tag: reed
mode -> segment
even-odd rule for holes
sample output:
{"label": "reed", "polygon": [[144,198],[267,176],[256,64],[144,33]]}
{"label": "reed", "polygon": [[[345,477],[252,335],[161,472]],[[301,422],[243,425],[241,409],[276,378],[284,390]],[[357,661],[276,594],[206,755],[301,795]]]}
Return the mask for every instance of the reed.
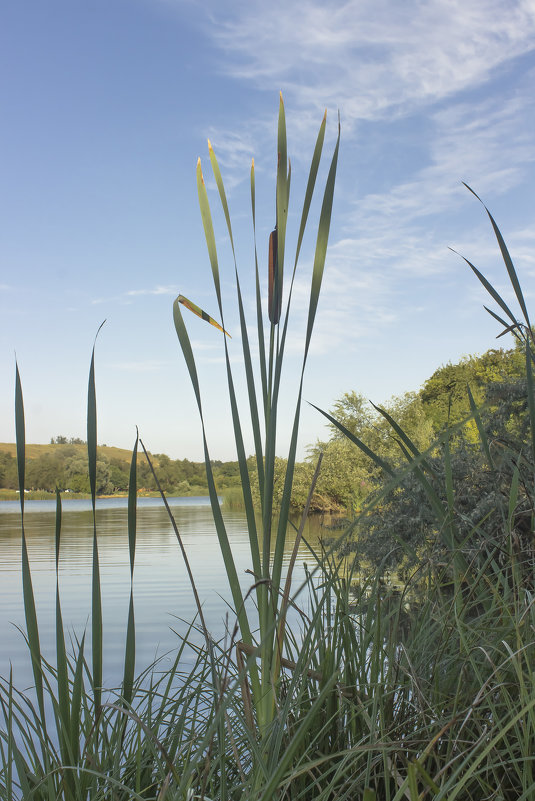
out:
{"label": "reed", "polygon": [[[235,274],[250,411],[256,449],[255,462],[262,502],[260,523],[255,518],[227,340],[222,334],[254,578],[246,597],[240,590],[211,471],[208,444],[203,430],[207,472],[215,524],[234,601],[236,625],[226,638],[215,642],[205,630],[201,602],[194,626],[206,635],[201,647],[187,634],[180,643],[171,668],[156,663],[139,672],[135,662],[135,610],[131,591],[121,687],[110,690],[102,687],[102,629],[98,532],[94,516],[91,657],[87,659],[85,635],[68,645],[63,627],[60,583],[56,587],[56,657],[52,665],[42,655],[24,526],[25,437],[22,386],[17,367],[15,399],[26,636],[35,686],[25,693],[16,688],[12,674],[0,681],[0,796],[2,800],[122,801],[127,799],[289,801],[352,799],[395,801],[424,799],[530,801],[534,792],[535,697],[533,692],[535,649],[533,522],[526,536],[524,510],[533,508],[535,489],[535,434],[522,453],[510,454],[513,473],[503,473],[503,453],[486,435],[477,407],[471,406],[484,456],[503,481],[500,531],[486,529],[486,520],[477,521],[468,539],[458,537],[455,484],[450,460],[454,430],[445,431],[430,451],[420,452],[400,426],[385,414],[407,463],[395,468],[366,451],[386,475],[382,498],[412,471],[424,486],[446,556],[438,561],[427,557],[396,591],[389,587],[382,565],[355,583],[353,571],[336,558],[336,543],[310,555],[307,579],[297,594],[282,577],[282,551],[288,532],[302,538],[304,520],[292,528],[289,509],[301,400],[299,386],[281,512],[273,517],[273,476],[277,414],[293,277],[307,220],[323,144],[325,119],[320,128],[306,191],[286,308],[282,315],[282,289],[290,172],[287,162],[284,110],[281,100],[278,131],[277,234],[272,238],[267,343],[258,270],[256,266],[259,366],[253,366],[237,268]],[[469,265],[502,311],[491,315],[524,342],[531,432],[535,432],[535,402],[533,398],[534,339],[517,275],[498,228],[489,214],[522,315],[521,323],[476,267]],[[337,143],[327,179],[319,221],[302,372],[306,364],[323,272],[336,169]],[[197,169],[199,197],[222,327],[224,323],[217,257],[206,190],[200,165]],[[88,383],[88,448],[94,513],[97,430],[94,348]],[[202,418],[202,402],[194,358],[179,304],[198,309],[181,295],[174,304],[174,321]],[[128,511],[128,545],[132,582],[135,574],[138,440],[136,436],[131,463]],[[210,147],[209,156],[232,245],[232,231],[226,198],[215,154]],[[445,492],[438,492],[428,455],[443,451]],[[61,561],[62,506],[58,493],[56,511],[56,569]],[[185,650],[195,649],[194,667],[183,670]],[[188,565],[179,530],[169,508],[179,547]],[[285,616],[291,604],[298,622],[289,626]],[[333,420],[358,448],[366,446]],[[269,550],[273,525],[276,545],[273,560]],[[254,221],[254,169],[250,178]]]}
{"label": "reed", "polygon": [[[244,503],[247,519],[257,613],[252,621],[242,594],[215,487],[204,425],[202,399],[193,352],[181,310],[182,295],[176,299],[173,309],[175,326],[196,398],[201,422],[210,497],[214,519],[238,621],[240,641],[255,655],[247,661],[247,669],[256,723],[260,732],[266,731],[276,714],[280,677],[280,660],[284,646],[285,611],[280,596],[284,546],[290,524],[289,515],[302,397],[303,380],[323,275],[330,224],[339,146],[339,133],[326,182],[317,230],[315,257],[309,299],[309,310],[300,382],[295,405],[294,420],[282,497],[277,516],[275,550],[271,561],[275,455],[280,387],[293,285],[316,182],[325,136],[326,114],[321,123],[312,159],[302,210],[296,250],[284,316],[282,312],[287,223],[289,210],[291,168],[288,160],[284,103],[280,97],[277,147],[278,157],[276,188],[276,226],[270,237],[270,276],[267,309],[269,321],[268,342],[266,346],[264,329],[265,309],[261,297],[257,252],[255,256],[260,388],[256,384],[236,258],[231,221],[223,180],[214,150],[209,142],[209,156],[234,258],[234,269],[243,357],[247,382],[250,422],[254,436],[256,468],[261,501],[261,527],[259,532],[252,499],[250,479],[243,439],[243,422],[239,414],[225,328],[218,259],[211,212],[200,160],[197,166],[197,184],[200,208],[219,312],[227,373],[227,382]],[[251,170],[252,225],[256,240],[254,160]]]}

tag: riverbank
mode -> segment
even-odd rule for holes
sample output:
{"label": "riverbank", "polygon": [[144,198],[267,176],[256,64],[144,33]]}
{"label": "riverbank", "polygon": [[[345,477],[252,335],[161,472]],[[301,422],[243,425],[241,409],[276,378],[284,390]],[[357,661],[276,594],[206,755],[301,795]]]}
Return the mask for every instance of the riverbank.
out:
{"label": "riverbank", "polygon": [[[38,490],[30,490],[25,492],[24,496],[25,500],[55,500],[56,494],[53,492]],[[60,492],[60,497],[64,500],[91,500],[90,493],[73,492],[68,490]],[[0,489],[0,501],[13,501],[19,499],[19,490],[14,490]],[[173,493],[173,497],[188,497],[207,496],[209,492],[204,488],[196,488],[197,492],[192,490],[186,493]],[[157,498],[161,496],[157,491],[151,490],[139,489],[137,493],[138,498]],[[128,498],[128,492],[119,492],[110,494],[102,494],[97,496],[98,499],[119,498]]]}

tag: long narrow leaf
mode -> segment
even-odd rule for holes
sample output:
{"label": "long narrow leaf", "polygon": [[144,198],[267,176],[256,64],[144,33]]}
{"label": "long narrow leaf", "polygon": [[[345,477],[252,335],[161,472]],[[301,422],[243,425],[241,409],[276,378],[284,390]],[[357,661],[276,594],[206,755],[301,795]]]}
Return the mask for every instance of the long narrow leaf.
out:
{"label": "long narrow leaf", "polygon": [[361,450],[385,472],[392,477],[394,476],[394,469],[373,451],[368,446],[341,423],[328,413],[313,404],[309,404],[319,412],[332,424],[337,428],[352,442]]}
{"label": "long narrow leaf", "polygon": [[[56,566],[56,656],[59,716],[61,723],[61,738],[60,743],[64,760],[69,762],[72,757],[70,750],[70,698],[66,649],[59,588],[59,563],[61,536],[62,510],[60,490],[56,488],[56,534],[55,538]],[[73,784],[69,778],[68,783]]]}
{"label": "long narrow leaf", "polygon": [[[255,448],[257,468],[259,478],[263,483],[263,449],[260,428],[256,389],[255,385],[248,333],[244,310],[227,199],[223,181],[218,162],[214,151],[209,141],[209,150],[210,160],[223,209],[232,250],[239,312],[242,347],[246,377],[250,412]],[[256,524],[247,462],[240,418],[238,411],[228,351],[225,347],[228,382],[236,446],[250,542],[250,546],[253,559],[253,571],[258,575],[260,568],[260,562]]]}
{"label": "long narrow leaf", "polygon": [[[100,708],[102,693],[103,648],[102,644],[103,632],[100,572],[96,522],[96,484],[97,462],[97,421],[94,360],[95,354],[95,343],[92,351],[88,384],[87,429],[87,440],[89,476],[91,495],[93,526],[92,590],[92,657],[93,669],[92,673],[94,692],[95,707],[97,715]],[[103,325],[105,320],[100,326],[95,337],[95,342]]]}
{"label": "long narrow leaf", "polygon": [[326,183],[320,216],[314,260],[306,337],[305,344],[305,359],[308,352],[319,298],[325,263],[330,227],[340,141],[340,124],[339,122],[337,140]]}
{"label": "long narrow leaf", "polygon": [[[531,444],[532,456],[532,465],[535,465],[535,383],[533,378],[532,359],[532,355],[529,340],[527,340],[525,348],[526,362],[527,393],[528,399],[528,405],[530,425]],[[534,484],[535,482],[535,475],[534,477]]]}
{"label": "long narrow leaf", "polygon": [[133,578],[135,558],[137,527],[137,459],[139,435],[136,430],[136,438],[132,454],[130,469],[128,497],[128,531],[130,566],[130,597],[125,648],[122,695],[126,704],[131,704],[133,699],[136,647],[134,602],[133,589]]}
{"label": "long narrow leaf", "polygon": [[18,365],[16,364],[15,399],[16,442],[21,516],[22,555],[22,574],[23,594],[27,636],[30,649],[36,692],[43,725],[46,725],[44,705],[43,680],[41,660],[41,652],[34,594],[24,525],[24,494],[25,472],[25,425],[23,395]]}
{"label": "long narrow leaf", "polygon": [[518,326],[518,322],[512,312],[499,294],[481,272],[467,259],[452,248],[451,249],[452,251],[461,257],[472,270],[487,291],[509,318],[514,326]]}
{"label": "long narrow leaf", "polygon": [[528,329],[531,328],[530,320],[519,281],[507,247],[500,231],[492,215],[489,210],[478,195],[474,191],[470,186],[463,182],[465,186],[483,205],[491,222],[510,280],[524,317]]}
{"label": "long narrow leaf", "polygon": [[218,322],[190,300],[183,295],[179,295],[177,300],[197,316],[210,324],[231,338],[231,336]]}

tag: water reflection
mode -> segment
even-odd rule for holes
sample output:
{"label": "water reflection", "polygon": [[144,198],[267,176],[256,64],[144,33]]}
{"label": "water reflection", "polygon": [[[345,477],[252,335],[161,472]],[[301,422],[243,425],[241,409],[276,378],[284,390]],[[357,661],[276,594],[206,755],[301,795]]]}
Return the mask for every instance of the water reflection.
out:
{"label": "water reflection", "polygon": [[[139,499],[134,586],[138,668],[146,667],[155,657],[177,647],[177,634],[183,635],[196,613],[191,589],[173,529],[159,499]],[[126,499],[110,499],[98,503],[97,525],[101,575],[104,629],[105,683],[109,686],[120,682],[130,587]],[[230,595],[210,508],[206,498],[196,499],[187,498],[172,500],[172,508],[191,564],[208,627],[216,638],[222,636]],[[93,530],[90,503],[83,501],[66,501],[63,506],[62,533],[59,578],[65,630],[79,638],[85,630],[90,631],[92,549]],[[20,524],[18,505],[15,501],[12,508],[0,503],[1,593],[0,616],[0,674],[6,676],[11,662],[19,687],[31,684],[31,671],[26,646],[17,627],[24,628],[21,576]],[[46,656],[53,659],[55,636],[55,502],[34,501],[25,503],[25,524],[42,648]],[[233,511],[224,518],[243,590],[251,586],[249,542],[244,515]],[[294,588],[304,579],[303,562],[314,562],[305,545],[301,544],[297,561]],[[290,533],[285,555],[287,566],[295,538]],[[306,538],[317,546],[319,532],[308,529]]]}

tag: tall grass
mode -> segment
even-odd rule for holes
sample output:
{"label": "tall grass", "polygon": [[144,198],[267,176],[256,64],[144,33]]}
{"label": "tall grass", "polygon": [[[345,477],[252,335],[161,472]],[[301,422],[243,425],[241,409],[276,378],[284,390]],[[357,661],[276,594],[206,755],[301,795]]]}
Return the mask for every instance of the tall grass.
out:
{"label": "tall grass", "polygon": [[[207,438],[203,436],[213,515],[235,607],[236,626],[218,643],[207,634],[200,605],[196,623],[206,635],[202,647],[186,634],[169,669],[157,663],[139,672],[135,664],[135,610],[131,588],[122,682],[114,691],[102,687],[102,629],[98,535],[94,498],[91,659],[86,658],[85,634],[68,646],[63,626],[60,582],[56,588],[56,658],[52,665],[42,655],[24,525],[24,492],[20,493],[23,586],[28,647],[34,675],[34,690],[20,692],[11,674],[0,682],[0,799],[115,800],[131,799],[287,801],[442,799],[527,801],[534,797],[535,709],[535,627],[533,549],[519,549],[519,510],[534,499],[535,435],[526,451],[515,456],[519,467],[503,494],[503,527],[476,555],[456,530],[456,487],[448,455],[453,432],[445,432],[432,448],[443,447],[447,502],[440,501],[427,459],[394,420],[389,419],[407,463],[401,470],[384,463],[386,495],[412,470],[423,484],[448,556],[439,561],[425,560],[399,591],[386,590],[381,567],[354,586],[351,571],[342,570],[333,549],[310,552],[307,582],[297,597],[282,576],[282,555],[289,525],[289,503],[300,413],[302,380],[320,291],[332,202],[338,143],[329,169],[319,221],[301,380],[296,399],[283,502],[273,516],[273,474],[279,396],[293,280],[315,185],[325,130],[323,119],[312,159],[286,307],[282,315],[285,243],[290,177],[282,100],[278,131],[277,234],[271,240],[272,265],[266,341],[259,269],[256,265],[259,366],[253,364],[237,269],[235,273],[243,352],[262,503],[261,523],[255,519],[227,341],[223,333],[229,391],[249,534],[253,577],[248,593],[242,594],[213,480]],[[491,220],[524,320],[520,323],[480,272],[470,264],[507,319],[491,312],[507,329],[512,328],[525,344],[531,427],[535,432],[532,331],[515,269],[495,223]],[[199,197],[222,327],[224,323],[217,256],[206,189],[200,164],[197,169]],[[193,353],[177,298],[173,317],[196,397],[204,433],[202,398]],[[131,587],[135,577],[137,436],[130,474],[128,529]],[[97,434],[94,350],[88,388],[88,460],[94,477]],[[22,387],[17,368],[15,398],[19,484],[24,489],[25,444]],[[233,248],[232,231],[223,181],[211,146],[208,153]],[[490,469],[498,469],[493,447],[472,408]],[[61,561],[62,506],[58,495],[56,513],[56,569]],[[182,668],[186,648],[195,652],[194,667]],[[474,538],[486,533],[484,519],[474,527]],[[297,623],[287,624],[286,613],[292,604]],[[250,173],[254,224],[254,168]],[[269,553],[273,526],[275,556]],[[291,536],[303,537],[303,524]],[[179,548],[184,546],[173,520]],[[346,431],[357,447],[364,445]]]}

